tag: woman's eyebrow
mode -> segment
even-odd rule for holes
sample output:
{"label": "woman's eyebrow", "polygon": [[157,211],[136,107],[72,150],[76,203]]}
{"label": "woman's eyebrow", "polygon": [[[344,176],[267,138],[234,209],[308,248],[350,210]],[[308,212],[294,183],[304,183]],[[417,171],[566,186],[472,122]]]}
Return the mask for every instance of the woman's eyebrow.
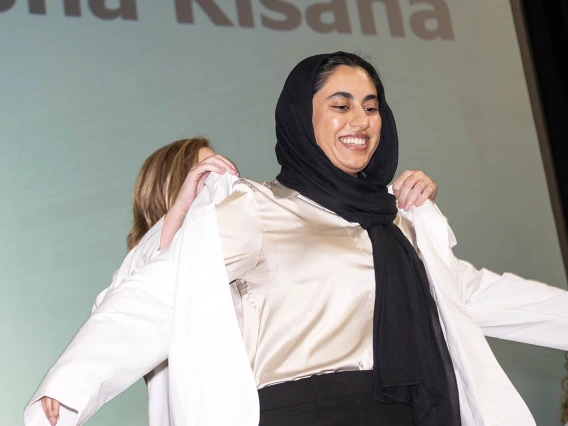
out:
{"label": "woman's eyebrow", "polygon": [[337,91],[339,92],[336,92],[327,98],[328,99],[330,99],[336,97],[341,97],[345,98],[349,100],[353,100],[353,95],[347,92]]}
{"label": "woman's eyebrow", "polygon": [[[327,99],[331,99],[336,97],[340,97],[345,98],[349,100],[353,100],[353,96],[351,93],[340,91],[338,91],[328,97]],[[377,95],[373,94],[369,94],[363,99],[363,103],[364,102],[371,100],[378,100],[378,99]]]}

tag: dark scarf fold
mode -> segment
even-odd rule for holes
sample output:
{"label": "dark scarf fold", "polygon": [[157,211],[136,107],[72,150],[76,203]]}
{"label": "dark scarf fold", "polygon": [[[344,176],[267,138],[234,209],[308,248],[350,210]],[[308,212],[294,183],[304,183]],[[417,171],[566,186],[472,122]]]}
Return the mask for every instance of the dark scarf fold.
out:
{"label": "dark scarf fold", "polygon": [[357,177],[350,176],[334,166],[316,143],[312,123],[312,87],[318,67],[328,55],[317,55],[301,61],[288,76],[276,108],[277,159],[282,168],[277,180],[337,214],[349,222],[359,223],[368,233],[372,243],[376,288],[373,328],[375,399],[383,403],[402,402],[412,406],[416,426],[460,426],[458,390],[452,363],[442,330],[435,302],[431,294],[424,266],[411,244],[393,222],[397,213],[395,198],[387,192],[387,185],[393,178],[398,163],[398,139],[394,117],[386,101],[383,88],[379,88],[379,110],[382,120],[380,143],[367,168]]}

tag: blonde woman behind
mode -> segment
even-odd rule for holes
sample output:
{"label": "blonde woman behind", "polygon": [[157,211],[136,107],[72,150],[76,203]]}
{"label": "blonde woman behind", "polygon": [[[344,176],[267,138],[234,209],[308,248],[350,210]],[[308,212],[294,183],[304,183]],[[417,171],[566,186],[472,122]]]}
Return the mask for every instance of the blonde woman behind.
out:
{"label": "blonde woman behind", "polygon": [[[113,275],[112,283],[97,296],[93,311],[102,303],[106,296],[137,268],[143,266],[168,246],[179,227],[178,218],[184,216],[200,188],[205,177],[212,171],[220,174],[227,173],[238,175],[236,168],[227,158],[215,154],[206,138],[192,138],[175,141],[157,150],[146,159],[138,175],[133,193],[133,224],[127,239],[128,254],[117,271]],[[148,406],[149,426],[169,426],[167,360],[145,376],[148,387]],[[55,401],[45,397],[42,402],[44,410],[50,409],[52,416],[48,419],[52,425],[59,419],[59,404]],[[172,217],[175,222],[172,226]]]}

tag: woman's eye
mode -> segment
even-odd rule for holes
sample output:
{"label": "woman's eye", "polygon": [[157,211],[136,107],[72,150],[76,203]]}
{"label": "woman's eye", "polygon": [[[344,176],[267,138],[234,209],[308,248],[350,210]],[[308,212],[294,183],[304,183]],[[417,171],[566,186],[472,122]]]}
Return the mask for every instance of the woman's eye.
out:
{"label": "woman's eye", "polygon": [[368,107],[363,109],[368,113],[374,113],[378,111],[378,108],[374,107]]}
{"label": "woman's eye", "polygon": [[339,110],[343,111],[348,110],[349,107],[346,105],[337,105],[333,106],[333,108]]}

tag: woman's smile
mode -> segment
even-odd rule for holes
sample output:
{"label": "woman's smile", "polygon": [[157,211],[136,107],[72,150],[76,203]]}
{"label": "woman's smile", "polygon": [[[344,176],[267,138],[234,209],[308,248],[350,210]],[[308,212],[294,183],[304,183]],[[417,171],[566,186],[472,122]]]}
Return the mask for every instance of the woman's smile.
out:
{"label": "woman's smile", "polygon": [[340,142],[344,145],[347,149],[357,151],[365,151],[368,146],[369,136],[364,133],[357,133],[339,137]]}

